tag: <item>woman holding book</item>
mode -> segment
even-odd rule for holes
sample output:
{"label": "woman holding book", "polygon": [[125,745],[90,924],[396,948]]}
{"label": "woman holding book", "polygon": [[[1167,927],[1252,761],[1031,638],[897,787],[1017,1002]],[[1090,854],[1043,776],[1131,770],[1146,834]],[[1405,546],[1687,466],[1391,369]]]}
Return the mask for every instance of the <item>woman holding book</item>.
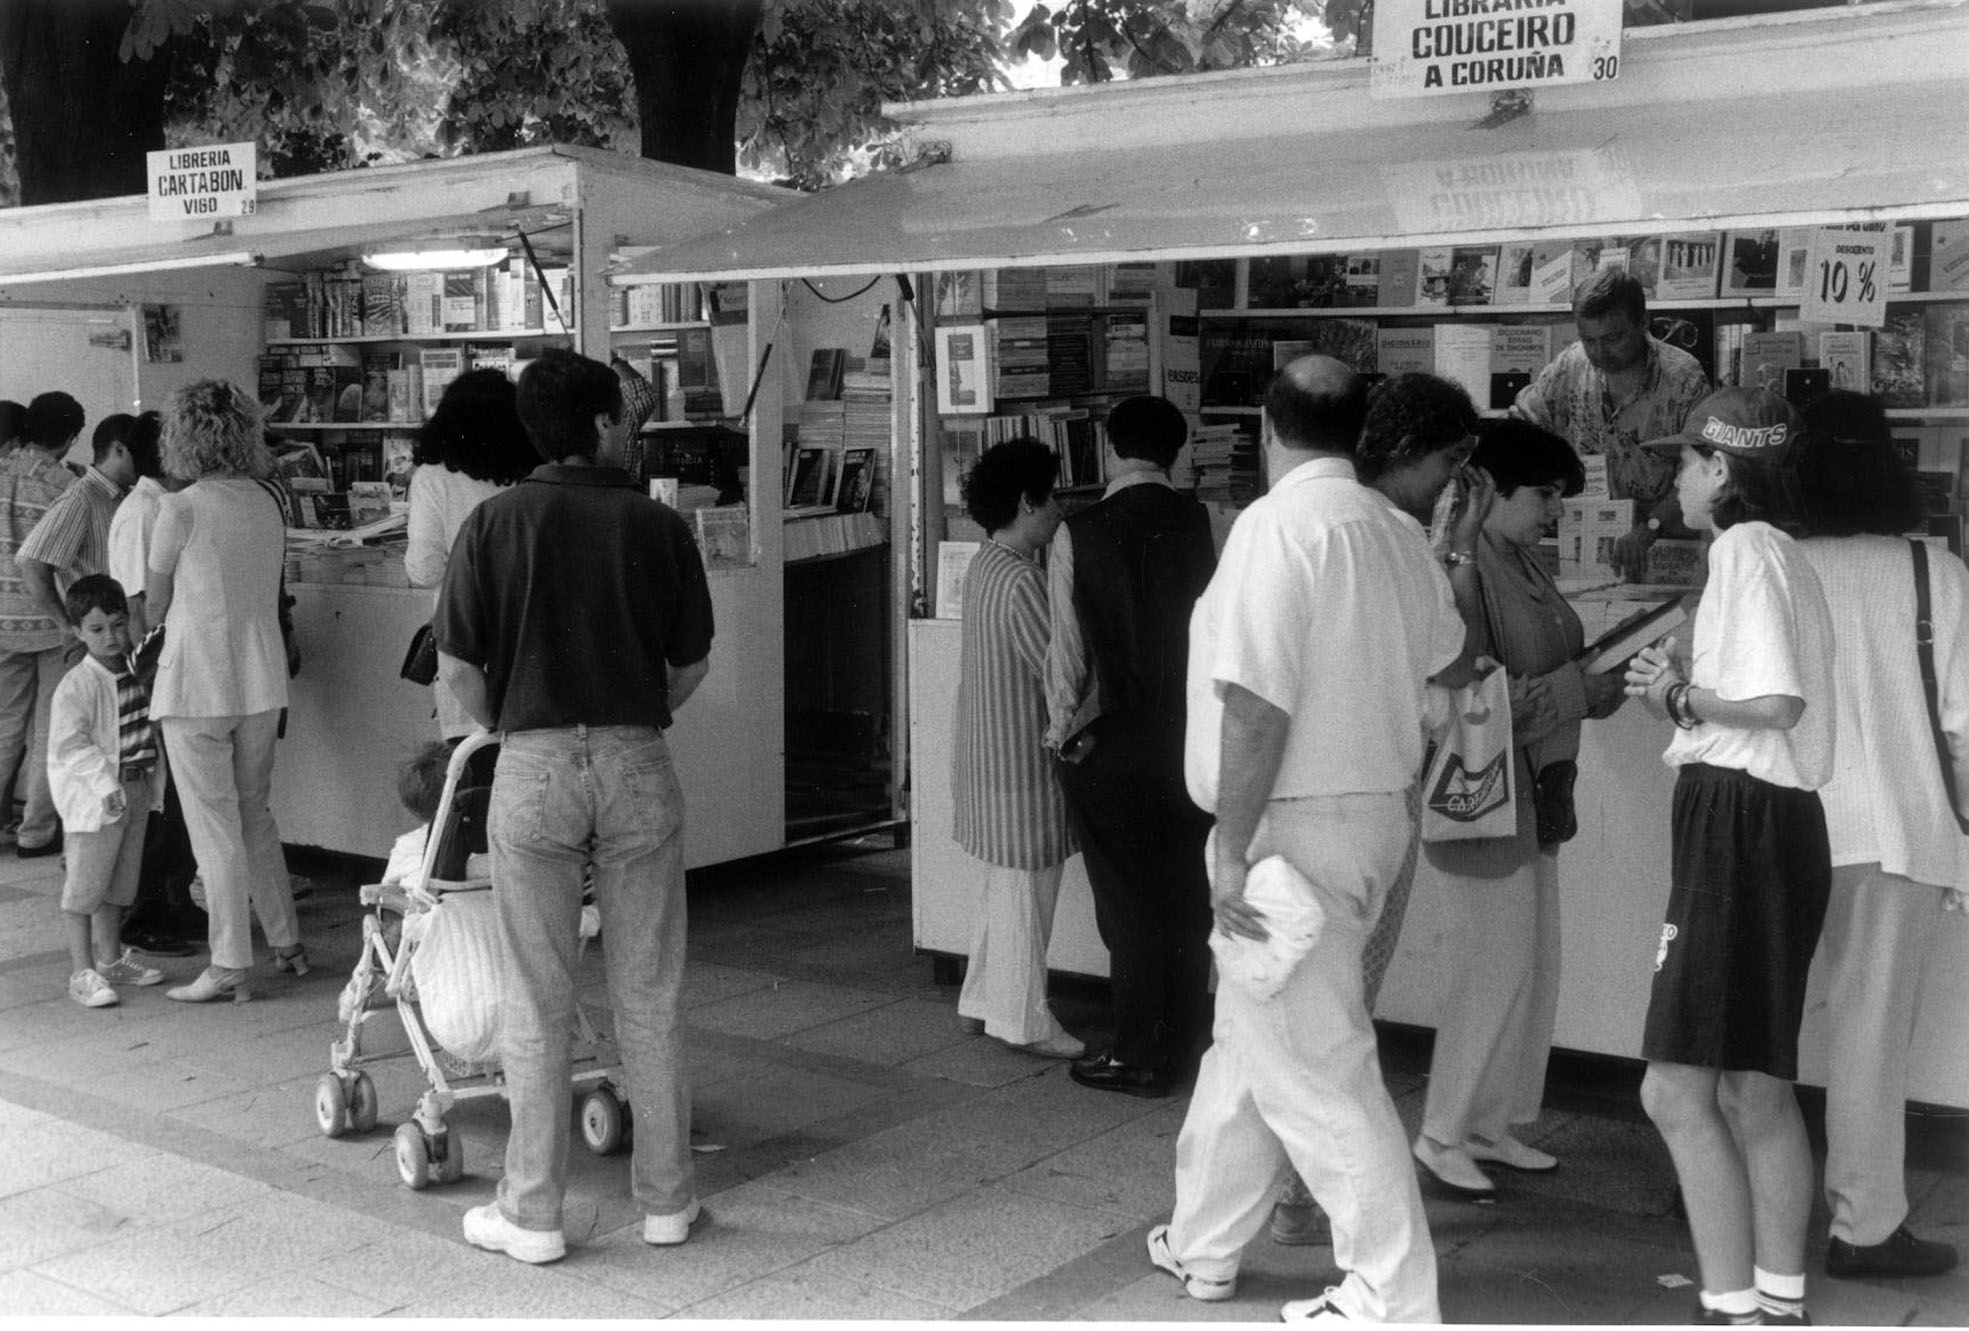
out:
{"label": "woman holding book", "polygon": [[251,916],[256,910],[276,968],[306,975],[308,967],[269,795],[280,713],[286,703],[290,660],[280,624],[280,586],[285,547],[285,513],[274,490],[263,482],[275,469],[261,431],[261,408],[249,393],[223,380],[200,380],[171,394],[162,417],[163,464],[167,473],[190,482],[182,491],[161,497],[149,548],[146,590],[147,619],[166,630],[148,713],[162,736],[197,863],[205,880],[211,964],[190,984],[166,991],[177,1001],[245,1000],[252,963]]}
{"label": "woman holding book", "polygon": [[1832,391],[1805,408],[1807,442],[1797,463],[1809,537],[1800,546],[1823,588],[1838,649],[1834,662],[1837,742],[1831,779],[1820,790],[1831,848],[1832,885],[1816,960],[1828,1012],[1825,1193],[1831,1216],[1827,1269],[1832,1276],[1897,1278],[1942,1275],[1958,1262],[1955,1247],[1911,1235],[1904,1178],[1905,1108],[1910,1049],[1924,967],[1950,898],[1969,891],[1969,746],[1969,569],[1945,550],[1925,552],[1935,684],[1933,722],[1915,643],[1918,598],[1914,550],[1901,533],[1919,526],[1924,511],[1911,477],[1896,455],[1882,404],[1856,393]]}
{"label": "woman holding book", "polygon": [[1064,863],[1074,848],[1063,794],[1044,740],[1048,719],[1044,688],[1049,629],[1048,583],[1038,558],[1062,520],[1053,489],[1060,459],[1047,446],[1029,439],[1001,443],[987,450],[964,480],[964,498],[969,514],[987,534],[965,577],[953,769],[954,839],[982,868],[982,891],[959,1009],[960,1017],[1005,1043],[1050,1058],[1079,1059],[1086,1048],[1055,1019],[1046,1000],[1047,950]]}
{"label": "woman holding book", "polygon": [[1583,719],[1608,717],[1625,699],[1618,673],[1586,674],[1578,662],[1583,640],[1581,623],[1536,556],[1537,545],[1559,516],[1560,501],[1583,488],[1583,469],[1572,447],[1562,438],[1527,421],[1504,419],[1484,422],[1471,463],[1494,478],[1498,492],[1477,540],[1476,563],[1481,585],[1483,652],[1504,664],[1512,704],[1517,826],[1512,837],[1424,844],[1426,856],[1445,879],[1449,974],[1432,1060],[1423,1125],[1413,1151],[1425,1168],[1455,1194],[1483,1198],[1496,1190],[1482,1162],[1533,1173],[1557,1168],[1557,1160],[1513,1137],[1513,1128],[1537,1120],[1556,1017],[1560,970],[1558,843],[1570,836],[1571,786]]}
{"label": "woman holding book", "polygon": [[[416,587],[437,587],[442,581],[450,550],[466,517],[485,499],[526,476],[540,461],[517,415],[515,384],[501,370],[480,368],[462,374],[447,386],[438,406],[419,434],[408,495],[409,510],[405,562],[409,582]],[[473,729],[471,720],[441,678],[431,684],[441,735],[448,740],[461,737]]]}

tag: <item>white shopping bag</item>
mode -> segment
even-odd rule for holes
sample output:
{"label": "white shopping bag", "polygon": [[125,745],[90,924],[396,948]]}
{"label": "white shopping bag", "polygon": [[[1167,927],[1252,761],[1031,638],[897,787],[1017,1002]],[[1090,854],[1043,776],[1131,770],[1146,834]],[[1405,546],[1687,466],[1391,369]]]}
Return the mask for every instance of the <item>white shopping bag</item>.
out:
{"label": "white shopping bag", "polygon": [[1427,841],[1450,841],[1515,836],[1517,826],[1511,718],[1506,672],[1499,667],[1474,683],[1454,692],[1451,718],[1427,766],[1422,789],[1421,837]]}
{"label": "white shopping bag", "polygon": [[1310,883],[1282,857],[1273,854],[1250,868],[1246,879],[1244,899],[1262,915],[1269,936],[1263,941],[1229,935],[1215,926],[1208,938],[1221,981],[1237,986],[1263,1001],[1275,997],[1299,962],[1316,943],[1326,918]]}
{"label": "white shopping bag", "polygon": [[489,1061],[499,1054],[503,951],[494,904],[489,890],[446,893],[428,914],[422,938],[410,960],[423,1019],[431,1035],[452,1055],[471,1062]]}

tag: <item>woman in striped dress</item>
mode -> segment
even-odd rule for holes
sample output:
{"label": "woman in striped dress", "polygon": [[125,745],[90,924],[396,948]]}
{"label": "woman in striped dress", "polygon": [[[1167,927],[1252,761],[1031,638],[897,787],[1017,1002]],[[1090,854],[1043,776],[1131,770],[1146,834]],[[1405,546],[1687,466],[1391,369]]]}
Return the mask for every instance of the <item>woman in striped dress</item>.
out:
{"label": "woman in striped dress", "polygon": [[1049,448],[1033,440],[1014,440],[989,448],[964,481],[966,509],[988,535],[966,575],[953,771],[955,841],[983,865],[983,891],[958,1013],[998,1040],[1043,1056],[1070,1059],[1084,1055],[1084,1044],[1062,1029],[1046,1000],[1046,953],[1064,861],[1074,849],[1061,790],[1042,741],[1047,722],[1043,675],[1048,638],[1047,582],[1036,555],[1049,543],[1063,516],[1052,491],[1059,460]]}

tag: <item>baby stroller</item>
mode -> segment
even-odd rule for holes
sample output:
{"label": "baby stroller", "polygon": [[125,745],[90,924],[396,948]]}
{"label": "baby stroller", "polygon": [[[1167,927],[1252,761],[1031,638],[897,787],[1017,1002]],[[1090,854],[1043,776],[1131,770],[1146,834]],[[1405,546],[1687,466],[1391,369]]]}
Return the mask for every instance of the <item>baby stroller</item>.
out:
{"label": "baby stroller", "polygon": [[[365,1065],[414,1055],[428,1082],[412,1117],[395,1131],[395,1159],[402,1182],[414,1190],[463,1176],[463,1144],[445,1116],[455,1102],[505,1093],[497,1052],[499,997],[492,883],[486,866],[488,808],[498,741],[482,730],[462,740],[449,759],[444,790],[424,848],[422,885],[363,885],[363,948],[339,1004],[345,1033],[331,1044],[330,1070],[317,1080],[314,1103],[318,1127],[329,1138],[375,1129],[379,1110],[375,1085]],[[629,1141],[630,1124],[612,1039],[600,1033],[586,1006],[577,1003],[572,1085],[585,1088],[578,1118],[584,1143],[598,1156],[617,1152]],[[393,1004],[409,1043],[408,1051],[367,1055],[361,1045],[364,1024]],[[582,943],[599,933],[599,915],[592,905],[583,905]]]}

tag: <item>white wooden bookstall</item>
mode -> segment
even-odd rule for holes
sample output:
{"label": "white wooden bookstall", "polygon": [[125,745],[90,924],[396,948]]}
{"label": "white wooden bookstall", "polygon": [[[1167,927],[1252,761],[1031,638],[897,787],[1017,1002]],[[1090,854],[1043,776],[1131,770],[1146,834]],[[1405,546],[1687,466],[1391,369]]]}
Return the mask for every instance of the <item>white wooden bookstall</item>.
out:
{"label": "white wooden bookstall", "polygon": [[[425,349],[473,346],[495,361],[564,345],[605,360],[619,350],[634,363],[653,336],[710,330],[694,306],[690,318],[627,325],[612,314],[605,272],[634,248],[727,226],[793,197],[778,189],[595,150],[548,147],[261,184],[255,213],[224,222],[151,222],[144,197],[0,211],[0,396],[23,400],[52,388],[76,393],[93,424],[109,413],[157,408],[179,383],[217,375],[253,390],[266,351],[344,362],[379,349],[415,360]],[[400,547],[289,557],[289,575],[303,660],[275,770],[274,807],[285,842],[380,858],[412,820],[395,798],[395,766],[416,744],[437,736],[429,691],[399,680],[398,667],[414,627],[429,619],[435,592],[406,586]],[[776,539],[779,453],[776,423],[766,446],[744,445],[750,480],[737,550],[710,573],[717,630],[710,675],[670,735],[691,807],[686,855],[693,866],[765,852],[784,845],[782,611]],[[523,231],[548,270],[568,269],[558,317],[544,309],[534,327],[467,318],[448,332],[338,326],[328,337],[266,327],[266,288],[337,269],[376,250],[423,250],[471,236],[509,250],[517,280]],[[324,455],[376,457],[378,436],[414,434],[416,423],[302,417],[269,426],[284,441],[313,440]],[[757,308],[719,337],[741,397],[757,359],[752,330],[778,316]],[[175,346],[147,351],[146,306],[175,312]],[[770,380],[759,392],[755,419],[778,419],[778,387]],[[689,423],[671,419],[644,431],[646,451]]]}
{"label": "white wooden bookstall", "polygon": [[[917,947],[944,958],[968,947],[978,871],[950,841],[950,732],[958,653],[958,621],[934,618],[937,542],[969,535],[947,507],[943,468],[963,464],[963,420],[938,416],[937,304],[956,274],[998,274],[1004,314],[1029,313],[1030,291],[1079,287],[1082,266],[1155,263],[1164,286],[1214,268],[1222,281],[1195,317],[1202,336],[1317,337],[1321,321],[1356,319],[1379,329],[1474,323],[1553,325],[1551,354],[1571,340],[1567,295],[1502,308],[1332,299],[1307,309],[1276,287],[1316,276],[1309,258],[1648,235],[1694,237],[1679,263],[1735,232],[1871,223],[1935,223],[1969,217],[1968,5],[1952,0],[1628,30],[1615,82],[1538,89],[1527,112],[1507,114],[1484,92],[1387,101],[1371,98],[1365,60],[888,106],[912,139],[914,166],[850,184],[639,260],[615,281],[751,280],[755,299],[808,280],[832,286],[903,272],[916,289],[911,317],[897,321],[897,450],[912,462],[909,529],[897,529],[896,606],[912,606],[907,628],[908,781]],[[1586,731],[1579,790],[1580,835],[1563,853],[1565,978],[1557,1040],[1575,1050],[1635,1056],[1667,884],[1668,773],[1659,760],[1666,737],[1632,708]],[[1968,1107],[1969,929],[1945,938],[1926,977],[1913,1097]],[[1443,884],[1424,867],[1379,1012],[1384,1019],[1433,1026],[1439,1014]],[[1722,282],[1654,310],[1715,326],[1796,320],[1797,293],[1740,291]],[[1050,952],[1056,970],[1106,974],[1084,877],[1071,863]],[[1189,329],[1179,289],[1170,320],[1157,319],[1157,383],[1179,400],[1187,391],[1169,334]],[[1969,404],[1931,398],[1896,415],[1912,426],[1948,426],[1969,420]],[[1815,994],[1804,1040],[1806,1079],[1823,1076],[1823,999]],[[1633,607],[1600,596],[1580,602],[1589,637]],[[1894,293],[1889,310],[1914,311],[1952,296]],[[1201,422],[1250,420],[1255,407],[1200,411]],[[966,324],[1002,313],[988,297]]]}

